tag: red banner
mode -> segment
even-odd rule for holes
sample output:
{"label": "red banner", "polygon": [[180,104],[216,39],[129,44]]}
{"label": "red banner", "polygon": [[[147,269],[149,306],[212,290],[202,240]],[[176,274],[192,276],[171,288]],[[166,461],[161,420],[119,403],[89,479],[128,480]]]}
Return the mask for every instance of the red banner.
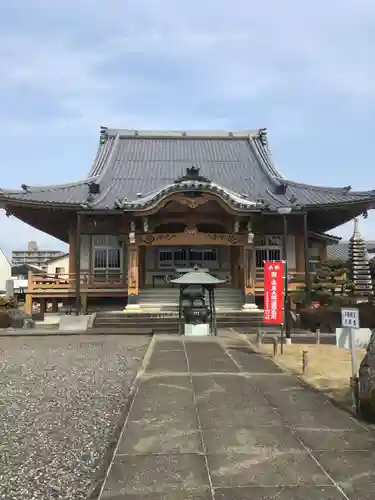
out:
{"label": "red banner", "polygon": [[284,287],[284,283],[285,263],[282,261],[278,261],[274,262],[264,262],[264,323],[269,324],[281,325],[283,322],[283,309]]}

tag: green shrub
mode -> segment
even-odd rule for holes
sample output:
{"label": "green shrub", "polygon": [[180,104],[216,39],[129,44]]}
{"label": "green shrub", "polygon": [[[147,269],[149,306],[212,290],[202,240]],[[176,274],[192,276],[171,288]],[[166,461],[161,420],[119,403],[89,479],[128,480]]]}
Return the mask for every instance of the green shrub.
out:
{"label": "green shrub", "polygon": [[15,298],[10,296],[0,296],[0,308],[4,308],[8,309],[13,308],[11,309],[17,308],[17,302]]}
{"label": "green shrub", "polygon": [[[334,333],[336,329],[341,327],[341,307],[347,303],[341,304],[337,302],[330,305],[321,306],[317,308],[308,307],[300,310],[300,316],[301,328],[315,331],[318,327],[323,332],[327,332]],[[370,303],[362,303],[355,305],[359,310],[360,327],[374,329],[375,327],[375,306]],[[336,296],[334,300],[341,300]],[[341,298],[345,301],[345,297]]]}
{"label": "green shrub", "polygon": [[1,311],[0,309],[0,329],[5,328],[9,328],[11,325],[12,321],[9,315],[6,310]]}

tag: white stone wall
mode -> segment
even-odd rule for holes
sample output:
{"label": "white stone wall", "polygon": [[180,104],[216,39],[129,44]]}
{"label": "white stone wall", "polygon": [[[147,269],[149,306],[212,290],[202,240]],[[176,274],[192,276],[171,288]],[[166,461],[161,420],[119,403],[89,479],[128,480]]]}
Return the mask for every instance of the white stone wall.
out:
{"label": "white stone wall", "polygon": [[59,258],[53,259],[52,262],[47,262],[47,274],[51,274],[52,275],[56,274],[56,269],[58,268],[62,268],[64,269],[62,273],[63,274],[68,274],[69,272],[69,255],[66,255]]}
{"label": "white stone wall", "polygon": [[0,294],[1,294],[5,293],[6,287],[6,281],[10,279],[11,279],[11,265],[10,263],[1,249],[0,250]]}

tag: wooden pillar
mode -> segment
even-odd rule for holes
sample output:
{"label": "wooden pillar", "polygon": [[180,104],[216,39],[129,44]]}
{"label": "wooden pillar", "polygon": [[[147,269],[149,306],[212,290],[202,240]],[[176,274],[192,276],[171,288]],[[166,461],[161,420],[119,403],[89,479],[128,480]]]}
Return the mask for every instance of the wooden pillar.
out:
{"label": "wooden pillar", "polygon": [[74,228],[69,231],[69,284],[73,287],[75,287],[76,261],[76,245],[77,241],[76,234],[76,229]]}
{"label": "wooden pillar", "polygon": [[243,309],[257,309],[257,306],[255,302],[255,295],[256,273],[255,250],[254,245],[245,245],[243,251],[243,256],[244,262],[243,266],[244,284],[244,304]]}
{"label": "wooden pillar", "polygon": [[82,314],[86,315],[87,313],[87,293],[82,293],[81,296],[81,306]]}
{"label": "wooden pillar", "polygon": [[53,313],[57,313],[58,311],[58,307],[59,299],[52,299],[52,305],[51,312]]}
{"label": "wooden pillar", "polygon": [[128,269],[128,248],[127,244],[124,240],[122,243],[122,282],[124,287],[128,286],[127,285]]}
{"label": "wooden pillar", "polygon": [[146,276],[145,275],[145,265],[146,251],[146,247],[144,246],[140,246],[139,249],[139,288],[144,288]]}
{"label": "wooden pillar", "polygon": [[327,246],[325,241],[324,241],[319,248],[319,252],[320,262],[323,263],[323,262],[327,261],[328,256],[327,253]]}
{"label": "wooden pillar", "polygon": [[78,212],[77,216],[76,237],[76,248],[75,255],[76,259],[75,270],[75,311],[78,316],[81,312],[81,216]]}
{"label": "wooden pillar", "polygon": [[25,313],[28,315],[32,315],[32,310],[33,298],[32,294],[33,288],[33,274],[31,270],[29,270],[28,273],[28,285],[25,300]]}
{"label": "wooden pillar", "polygon": [[27,292],[25,300],[25,312],[26,314],[31,316],[33,311],[32,310],[33,300],[32,293],[28,292]]}
{"label": "wooden pillar", "polygon": [[231,246],[229,247],[230,257],[230,264],[231,282],[231,286],[236,289],[240,288],[239,279],[239,275],[241,271],[239,259],[239,253],[240,247],[236,246]]}
{"label": "wooden pillar", "polygon": [[296,272],[301,273],[305,273],[305,263],[304,242],[304,237],[302,232],[295,235],[295,254]]}
{"label": "wooden pillar", "polygon": [[139,301],[139,246],[134,244],[130,244],[128,248],[128,301],[125,310],[140,310]]}
{"label": "wooden pillar", "polygon": [[43,298],[41,298],[39,302],[40,306],[40,314],[44,320],[45,312],[46,314],[47,304],[47,299]]}

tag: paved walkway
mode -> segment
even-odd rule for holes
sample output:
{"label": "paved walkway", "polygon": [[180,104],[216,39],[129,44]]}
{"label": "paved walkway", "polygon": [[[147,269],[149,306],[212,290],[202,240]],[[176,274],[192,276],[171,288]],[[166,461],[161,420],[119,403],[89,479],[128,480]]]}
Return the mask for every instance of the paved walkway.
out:
{"label": "paved walkway", "polygon": [[164,337],[153,341],[151,355],[146,369],[139,379],[140,383],[101,496],[101,500],[335,500],[346,498],[357,500],[375,498],[375,437],[347,414],[334,407],[321,396],[301,387],[294,376],[282,373],[272,361],[250,351],[244,341],[205,339],[168,339]]}

